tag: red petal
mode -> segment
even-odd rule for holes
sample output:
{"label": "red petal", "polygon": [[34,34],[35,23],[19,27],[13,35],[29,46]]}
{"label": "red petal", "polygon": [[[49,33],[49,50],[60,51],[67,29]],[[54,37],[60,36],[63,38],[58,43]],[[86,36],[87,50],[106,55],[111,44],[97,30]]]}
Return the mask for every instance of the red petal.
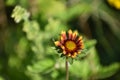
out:
{"label": "red petal", "polygon": [[81,36],[77,39],[76,43],[78,43],[82,40],[82,36]]}
{"label": "red petal", "polygon": [[78,34],[78,32],[76,30],[72,35],[72,40],[75,40]]}
{"label": "red petal", "polygon": [[69,39],[72,39],[72,30],[70,30],[69,29],[68,34]]}
{"label": "red petal", "polygon": [[62,30],[61,35],[65,40],[67,39],[66,32],[64,31],[63,32]]}
{"label": "red petal", "polygon": [[63,44],[66,39],[67,39],[65,31],[63,31],[62,30],[60,39],[62,44]]}
{"label": "red petal", "polygon": [[60,46],[61,44],[59,41],[55,41],[54,43],[56,46]]}

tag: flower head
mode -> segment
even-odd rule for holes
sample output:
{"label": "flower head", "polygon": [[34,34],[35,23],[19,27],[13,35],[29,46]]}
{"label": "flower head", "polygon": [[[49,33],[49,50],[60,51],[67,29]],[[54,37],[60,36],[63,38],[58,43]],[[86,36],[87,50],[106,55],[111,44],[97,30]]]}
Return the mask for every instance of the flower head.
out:
{"label": "flower head", "polygon": [[64,31],[61,32],[60,39],[59,40],[54,42],[54,44],[55,44],[57,48],[59,48],[62,53],[62,55],[69,57],[74,58],[79,54],[80,54],[81,50],[82,50],[84,45],[83,44],[82,36],[78,36],[78,32],[76,31],[72,32],[72,30],[69,30],[67,33]]}
{"label": "flower head", "polygon": [[107,0],[109,4],[119,10],[120,10],[120,0]]}

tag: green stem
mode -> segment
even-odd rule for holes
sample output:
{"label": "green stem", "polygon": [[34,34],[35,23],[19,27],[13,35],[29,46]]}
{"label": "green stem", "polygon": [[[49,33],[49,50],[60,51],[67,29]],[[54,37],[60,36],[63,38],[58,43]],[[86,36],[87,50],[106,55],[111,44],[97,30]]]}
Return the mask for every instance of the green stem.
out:
{"label": "green stem", "polygon": [[66,71],[66,80],[69,80],[69,76],[68,65],[68,57],[66,57],[66,63],[65,61]]}

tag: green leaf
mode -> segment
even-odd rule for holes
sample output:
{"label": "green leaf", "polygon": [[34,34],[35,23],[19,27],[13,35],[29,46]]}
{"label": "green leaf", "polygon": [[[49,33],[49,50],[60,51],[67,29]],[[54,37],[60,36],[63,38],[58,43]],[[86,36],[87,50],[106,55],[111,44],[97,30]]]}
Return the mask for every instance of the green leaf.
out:
{"label": "green leaf", "polygon": [[116,73],[116,71],[120,69],[120,64],[119,63],[116,63],[112,64],[108,66],[104,67],[100,67],[100,68],[97,74],[97,78],[99,79],[103,79],[111,76]]}
{"label": "green leaf", "polygon": [[60,15],[55,15],[64,21],[67,21],[74,17],[75,17],[84,13],[85,14],[86,13],[90,13],[91,11],[91,6],[87,4],[82,3],[84,4],[79,4],[67,9],[66,11],[59,14]]}
{"label": "green leaf", "polygon": [[51,76],[53,79],[57,78],[58,74],[59,75],[58,71],[54,70],[51,74]]}
{"label": "green leaf", "polygon": [[66,55],[62,54],[61,55],[60,57],[64,57]]}
{"label": "green leaf", "polygon": [[40,29],[39,28],[39,24],[35,21],[26,21],[24,22],[23,31],[26,32],[27,36],[27,37],[29,40],[33,40],[37,38],[38,38]]}
{"label": "green leaf", "polygon": [[30,15],[30,13],[28,12],[23,8],[19,6],[16,6],[14,9],[12,14],[11,17],[15,19],[13,20],[17,21],[15,22],[18,23],[22,20],[28,20],[28,19]]}
{"label": "green leaf", "polygon": [[0,76],[0,80],[6,80],[4,78]]}
{"label": "green leaf", "polygon": [[31,72],[38,73],[48,70],[53,67],[54,64],[52,60],[50,59],[44,59],[46,60],[41,60],[37,62],[35,62],[31,67],[30,65],[26,68]]}

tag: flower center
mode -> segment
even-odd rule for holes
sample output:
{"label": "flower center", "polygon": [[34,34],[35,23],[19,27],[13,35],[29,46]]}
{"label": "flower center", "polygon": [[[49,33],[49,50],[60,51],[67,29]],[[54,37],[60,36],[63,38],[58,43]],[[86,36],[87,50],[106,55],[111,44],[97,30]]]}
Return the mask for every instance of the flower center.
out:
{"label": "flower center", "polygon": [[76,47],[76,46],[75,42],[71,41],[66,41],[65,46],[69,51],[73,51]]}

